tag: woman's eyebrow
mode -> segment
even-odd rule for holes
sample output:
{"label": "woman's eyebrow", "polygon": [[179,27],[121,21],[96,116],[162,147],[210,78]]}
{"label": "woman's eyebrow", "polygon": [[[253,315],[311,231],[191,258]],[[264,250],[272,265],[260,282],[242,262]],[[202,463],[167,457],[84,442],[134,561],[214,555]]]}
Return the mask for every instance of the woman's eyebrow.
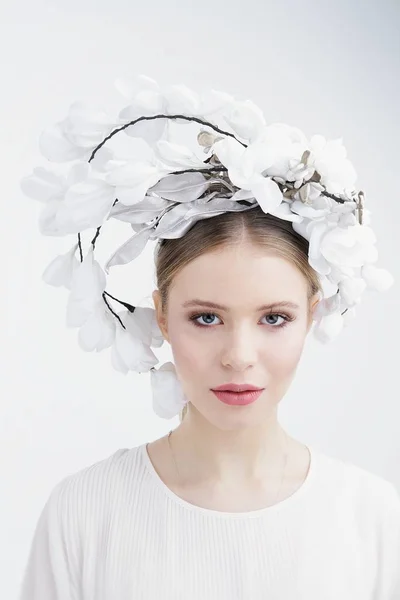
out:
{"label": "woman's eyebrow", "polygon": [[[183,303],[182,307],[186,308],[188,307],[199,306],[199,305],[214,309],[223,310],[227,311],[230,309],[224,305],[218,304],[214,302],[207,301],[195,298],[196,299],[189,300]],[[292,302],[288,301],[278,301],[270,304],[263,305],[257,308],[256,311],[267,310],[283,307],[295,309],[301,308],[296,304]]]}

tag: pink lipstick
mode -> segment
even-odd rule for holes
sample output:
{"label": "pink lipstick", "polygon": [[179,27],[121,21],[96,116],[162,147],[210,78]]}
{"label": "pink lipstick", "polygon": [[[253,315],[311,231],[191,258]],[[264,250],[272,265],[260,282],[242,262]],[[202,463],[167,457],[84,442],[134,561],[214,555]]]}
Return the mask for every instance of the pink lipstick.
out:
{"label": "pink lipstick", "polygon": [[263,390],[253,391],[240,392],[218,391],[212,390],[219,400],[226,404],[231,405],[247,405],[253,402],[258,399],[261,394]]}
{"label": "pink lipstick", "polygon": [[219,400],[229,405],[246,405],[255,401],[261,394],[264,388],[260,388],[253,385],[243,383],[245,384],[225,384],[213,389],[212,390]]}

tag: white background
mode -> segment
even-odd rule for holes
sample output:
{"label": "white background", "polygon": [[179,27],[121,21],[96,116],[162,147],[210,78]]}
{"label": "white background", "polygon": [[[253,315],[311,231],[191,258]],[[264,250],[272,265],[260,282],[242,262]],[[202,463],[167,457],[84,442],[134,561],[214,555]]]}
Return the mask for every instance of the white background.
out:
{"label": "white background", "polygon": [[[15,599],[36,522],[51,489],[62,478],[125,447],[132,447],[163,435],[180,421],[159,419],[152,410],[148,374],[130,374],[125,377],[112,369],[108,350],[98,354],[85,353],[78,345],[75,330],[64,327],[67,291],[45,285],[40,276],[52,258],[72,247],[73,239],[42,237],[36,224],[41,205],[21,194],[19,180],[37,166],[48,166],[38,150],[37,139],[44,128],[65,117],[72,101],[82,100],[116,114],[126,103],[112,87],[116,76],[143,73],[162,83],[184,83],[198,92],[207,87],[229,92],[239,99],[250,98],[262,108],[269,122],[282,121],[301,128],[309,136],[318,132],[330,139],[341,137],[358,174],[358,186],[365,191],[378,239],[379,265],[389,269],[399,282],[400,229],[399,158],[399,113],[400,11],[398,1],[268,2],[264,0],[144,2],[118,0],[2,2],[0,10],[0,48],[1,74],[0,115],[2,288],[1,293],[0,542],[1,598]],[[368,292],[355,320],[330,347],[309,340],[297,376],[280,409],[280,421],[292,435],[326,453],[357,464],[394,482],[400,488],[399,375],[399,284],[385,294]],[[154,290],[153,245],[132,264],[117,272],[107,289],[135,305]],[[105,234],[97,246],[102,260],[126,237],[124,232]],[[167,347],[157,351],[161,361],[172,359]]]}

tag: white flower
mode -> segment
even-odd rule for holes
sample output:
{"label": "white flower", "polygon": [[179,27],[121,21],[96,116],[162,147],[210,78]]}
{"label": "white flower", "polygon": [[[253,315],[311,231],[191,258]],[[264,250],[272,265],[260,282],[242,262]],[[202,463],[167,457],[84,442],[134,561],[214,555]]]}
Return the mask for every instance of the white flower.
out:
{"label": "white flower", "polygon": [[115,188],[101,178],[90,174],[90,171],[86,179],[72,185],[68,189],[65,194],[64,201],[60,203],[55,218],[56,227],[58,232],[62,234],[68,234],[77,233],[90,228],[96,228],[102,225],[108,217],[115,199]]}
{"label": "white flower", "polygon": [[172,170],[178,170],[181,168],[207,168],[207,165],[193,152],[186,146],[172,143],[166,140],[161,140],[156,143],[155,149],[160,160],[167,167]]}
{"label": "white flower", "polygon": [[343,317],[339,312],[335,312],[326,316],[321,319],[315,324],[313,332],[316,339],[323,343],[327,343],[331,341],[337,337],[341,332],[344,326],[344,321]]}
{"label": "white flower", "polygon": [[108,216],[114,201],[115,188],[105,182],[88,163],[77,163],[72,165],[66,175],[58,175],[49,170],[41,168],[35,169],[32,175],[25,177],[21,180],[21,188],[25,194],[45,204],[39,216],[39,227],[42,234],[56,236],[77,233],[86,229],[100,226]]}
{"label": "white flower", "polygon": [[328,275],[333,267],[340,269],[352,269],[361,267],[364,263],[376,261],[377,253],[375,244],[376,240],[374,232],[367,226],[357,224],[345,227],[339,226],[340,213],[332,213],[321,219],[312,220],[307,223],[294,224],[295,230],[309,240],[309,263],[320,275]]}
{"label": "white flower", "polygon": [[163,95],[166,105],[167,113],[171,115],[176,114],[191,115],[195,116],[201,114],[203,108],[201,99],[199,95],[183,84],[173,84],[165,87],[163,91]]}
{"label": "white flower", "polygon": [[314,169],[313,165],[309,165],[308,161],[302,162],[303,154],[308,148],[308,140],[301,130],[282,123],[274,123],[265,127],[261,132],[257,140],[267,146],[270,152],[272,158],[269,165],[265,167],[265,174],[271,177],[279,178],[283,181],[289,181],[294,182],[294,187],[300,187],[304,181],[310,179],[314,173]]}
{"label": "white flower", "polygon": [[104,268],[106,273],[109,274],[109,269],[113,266],[126,264],[134,260],[142,251],[150,238],[154,226],[151,224],[142,228],[120,246],[109,258]]}
{"label": "white flower", "polygon": [[261,172],[271,159],[271,154],[267,147],[263,144],[255,144],[245,148],[238,142],[232,138],[225,138],[224,140],[218,141],[214,144],[213,148],[221,163],[228,168],[229,177],[233,184],[243,190],[250,190],[265,213],[270,212],[278,208],[282,201],[283,195],[278,185],[269,177],[262,176]]}
{"label": "white flower", "polygon": [[332,228],[323,235],[320,246],[320,251],[323,257],[331,264],[337,266],[361,267],[368,258],[375,254],[375,247],[376,237],[372,229],[367,226],[356,225],[343,228],[339,227]]}
{"label": "white flower", "polygon": [[[140,75],[137,77],[131,77],[119,78],[115,81],[115,85],[120,92],[130,101],[130,104],[120,111],[119,118],[126,123],[133,121],[141,117],[152,116],[158,114],[165,114],[166,108],[166,102],[161,89],[156,81],[148,76]],[[140,137],[150,144],[160,139],[165,135],[168,122],[168,119],[155,119],[151,120],[142,120],[135,124],[124,129],[124,133],[131,137]]]}
{"label": "white flower", "polygon": [[359,304],[362,296],[367,286],[363,278],[357,277],[345,277],[339,284],[339,289],[341,297],[344,301],[348,307],[352,307],[356,304]]}
{"label": "white flower", "polygon": [[[55,199],[62,198],[64,193],[68,186],[66,176],[57,174],[52,170],[41,167],[33,168],[33,174],[23,177],[20,182],[20,186],[24,194],[36,200],[45,204]],[[78,165],[74,165],[75,169]],[[86,172],[84,176],[86,178]]]}
{"label": "white flower", "polygon": [[156,317],[156,311],[150,307],[136,306],[133,313],[128,312],[125,316],[124,323],[127,328],[135,337],[139,337],[147,346],[159,347],[164,342],[163,337],[158,325]]}
{"label": "white flower", "polygon": [[226,121],[232,128],[237,135],[252,142],[256,140],[260,135],[260,131],[266,124],[265,118],[262,111],[255,103],[250,100],[244,101],[235,101],[231,103],[224,117]]}
{"label": "white flower", "polygon": [[106,283],[106,277],[104,272],[98,262],[94,259],[93,246],[91,246],[82,263],[74,270],[71,280],[71,291],[68,299],[67,308],[67,327],[75,327],[82,326],[86,320],[94,311],[98,306],[104,303],[102,295],[105,289]]}
{"label": "white flower", "polygon": [[376,267],[372,265],[367,264],[362,267],[361,271],[362,277],[366,283],[369,289],[372,289],[381,292],[386,291],[394,284],[394,279],[392,275],[388,270],[381,268]]}
{"label": "white flower", "polygon": [[308,149],[308,141],[306,136],[299,128],[291,126],[286,123],[276,122],[268,125],[261,129],[258,140],[264,142],[277,148],[286,146],[286,147],[294,145],[297,149],[298,145],[304,150]]}
{"label": "white flower", "polygon": [[[149,117],[157,115],[173,115],[177,114],[191,116],[200,115],[206,112],[214,112],[229,104],[231,96],[214,91],[201,97],[186,86],[181,84],[168,85],[164,89],[151,77],[140,75],[136,77],[119,78],[114,82],[117,88],[131,103],[120,111],[119,118],[125,122],[135,121],[141,117]],[[142,138],[149,143],[154,143],[166,137],[169,127],[168,119],[158,118],[160,119],[144,119],[125,129],[124,132],[129,136]],[[187,120],[180,120],[179,124],[189,124]]]}
{"label": "white flower", "polygon": [[109,219],[114,218],[114,219],[130,223],[133,230],[135,231],[139,231],[149,223],[159,216],[167,207],[171,205],[170,201],[161,199],[154,195],[149,195],[150,191],[140,203],[130,206],[122,205],[124,204],[118,202],[114,205],[109,214]]}
{"label": "white flower", "polygon": [[100,173],[104,173],[107,171],[107,167],[109,162],[116,159],[115,152],[111,149],[106,147],[104,144],[95,154],[94,158],[89,163],[92,169],[97,171]]}
{"label": "white flower", "polygon": [[358,277],[360,273],[360,269],[356,269],[351,267],[347,267],[343,265],[339,266],[341,267],[331,265],[331,269],[328,276],[328,280],[337,287],[341,281],[347,278],[353,278]]}
{"label": "white flower", "polygon": [[182,386],[177,376],[175,365],[171,362],[166,362],[157,369],[151,369],[150,374],[151,378],[153,410],[160,418],[170,419],[179,414],[179,413],[188,402],[184,394]]}
{"label": "white flower", "polygon": [[317,305],[314,310],[314,319],[318,321],[327,316],[339,311],[341,303],[340,294],[336,293],[331,296],[320,299]]}
{"label": "white flower", "polygon": [[297,222],[295,223],[300,223],[303,221],[303,217],[299,215],[294,213],[288,203],[283,201],[278,207],[268,212],[273,215],[283,220],[291,221],[292,223]]}
{"label": "white flower", "polygon": [[[175,202],[190,202],[200,197],[206,190],[209,185],[209,181],[205,178],[203,174],[198,172],[193,172],[176,175],[171,175],[164,177],[154,186],[148,192],[156,194],[161,198]],[[160,208],[163,208],[162,204],[160,202]]]}
{"label": "white flower", "polygon": [[342,299],[340,293],[336,293],[331,296],[321,299],[314,310],[313,318],[316,322],[314,326],[313,333],[316,339],[323,343],[327,343],[333,340],[340,333],[344,326],[345,322],[341,313],[342,303]]}
{"label": "white flower", "polygon": [[111,346],[114,342],[116,329],[116,319],[111,313],[104,302],[101,304],[96,305],[93,311],[88,317],[80,328],[78,334],[78,341],[81,348],[88,352],[95,350],[98,352]]}
{"label": "white flower", "polygon": [[312,195],[308,196],[310,202],[305,203],[298,199],[294,200],[290,205],[291,211],[308,219],[315,219],[319,220],[330,213],[332,200],[326,197],[322,196],[317,196],[312,199]]}
{"label": "white flower", "polygon": [[162,179],[165,175],[169,174],[169,170],[159,161],[155,154],[154,150],[147,145],[146,160],[109,161],[108,166],[108,171],[105,177],[106,182],[115,187],[115,195],[119,202],[127,206],[131,206],[139,203],[145,198],[147,191]]}
{"label": "white flower", "polygon": [[326,211],[330,209],[332,204],[332,200],[325,196],[321,196],[321,192],[325,189],[317,182],[312,181],[304,184],[294,196],[295,201],[300,201],[303,206],[308,207],[312,207],[318,211],[322,210]]}
{"label": "white flower", "polygon": [[41,135],[39,141],[40,152],[50,161],[55,162],[66,162],[78,159],[87,160],[93,151],[115,127],[115,123],[102,111],[95,111],[82,102],[75,102],[70,106],[68,115],[65,119],[46,129]]}
{"label": "white flower", "polygon": [[[229,94],[215,90],[205,91],[200,95],[189,89],[186,85],[180,84],[173,84],[164,88],[163,94],[166,104],[166,112],[171,115],[176,114],[182,114],[188,116],[194,116],[201,117],[221,112],[223,110],[228,110],[228,107],[235,102],[234,98]],[[185,123],[181,119],[180,124]]]}
{"label": "white flower", "polygon": [[44,235],[65,235],[65,231],[60,225],[57,218],[60,209],[64,201],[65,196],[70,187],[86,179],[90,170],[90,166],[86,163],[75,163],[69,169],[66,174],[56,174],[55,172],[45,168],[35,168],[32,174],[23,178],[20,183],[22,191],[28,196],[43,203],[44,206],[39,216],[39,230]]}
{"label": "white flower", "polygon": [[[200,95],[183,85],[172,85],[162,88],[151,77],[141,76],[135,79],[118,79],[115,84],[129,102],[114,123],[103,111],[94,111],[79,101],[71,105],[67,117],[42,133],[39,143],[41,151],[50,162],[75,162],[64,175],[39,167],[21,181],[22,191],[44,204],[39,219],[39,229],[45,235],[66,235],[101,226],[110,217],[128,222],[135,233],[112,254],[105,268],[129,263],[140,254],[149,240],[180,238],[199,220],[233,211],[245,210],[258,203],[264,212],[291,222],[295,231],[309,242],[308,260],[320,277],[323,297],[314,313],[316,338],[325,343],[334,339],[353,316],[366,288],[384,291],[395,281],[390,273],[373,265],[378,259],[375,234],[369,226],[371,213],[363,206],[363,225],[359,223],[358,199],[363,195],[355,189],[356,174],[340,138],[329,142],[322,135],[314,135],[309,141],[300,129],[281,123],[267,125],[261,109],[251,101],[238,102],[231,96],[214,90]],[[78,340],[84,351],[100,351],[110,346],[113,367],[124,374],[130,371],[151,371],[154,409],[159,416],[170,418],[178,414],[187,402],[172,362],[154,370],[158,360],[151,348],[161,346],[164,340],[153,308],[136,307],[120,313],[114,310],[111,296],[105,293],[106,274],[94,258],[92,245],[82,263],[75,256],[79,245],[75,244],[69,251],[54,258],[43,273],[43,280],[54,286],[64,286],[70,291],[66,315],[68,327],[79,327]],[[172,136],[175,125],[192,125],[196,119],[203,130],[197,141],[205,154],[213,153],[225,168],[221,169],[209,156],[206,163],[193,151]],[[104,145],[115,127],[130,136],[131,154],[122,156]],[[232,186],[227,180],[224,193],[215,190],[215,182],[221,183],[221,175],[209,178],[198,172],[174,174],[170,172],[201,169],[208,166],[215,172],[227,170]],[[234,133],[223,136],[213,122],[204,127],[202,123],[218,113]],[[326,195],[339,195],[338,202]],[[175,124],[167,116],[176,116]]]}
{"label": "white flower", "polygon": [[76,244],[66,253],[58,256],[48,265],[43,273],[42,278],[48,284],[57,287],[63,286],[70,290],[71,289],[73,273],[77,267],[81,264],[75,256],[76,251],[78,248],[78,244]]}
{"label": "white flower", "polygon": [[298,232],[309,240],[309,263],[320,275],[328,275],[331,270],[331,266],[326,258],[321,251],[321,247],[322,241],[327,232],[331,231],[337,228],[335,223],[328,220],[328,215],[324,219],[312,220],[307,223],[296,224],[296,230]]}
{"label": "white flower", "polygon": [[313,166],[321,176],[320,182],[330,194],[340,194],[347,188],[351,189],[354,188],[357,177],[356,171],[350,161],[346,158],[347,152],[342,143],[342,139],[328,141],[321,135],[313,135],[310,141],[310,148],[311,154],[307,163]]}
{"label": "white flower", "polygon": [[[140,325],[136,323],[129,311],[118,313],[125,328],[125,330],[118,321],[116,328],[116,333],[114,342],[111,353],[112,365],[115,369],[125,374],[130,370],[137,372],[147,372],[159,361],[147,342],[143,338],[143,332],[140,331]],[[149,334],[151,338],[151,328]]]}

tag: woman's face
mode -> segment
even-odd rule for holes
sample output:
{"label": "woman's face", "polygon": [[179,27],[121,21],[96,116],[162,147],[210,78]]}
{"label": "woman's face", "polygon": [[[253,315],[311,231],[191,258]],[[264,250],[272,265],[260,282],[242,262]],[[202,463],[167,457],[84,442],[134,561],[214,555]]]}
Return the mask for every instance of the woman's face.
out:
{"label": "woman's face", "polygon": [[[234,247],[226,247],[207,253],[193,260],[176,275],[170,288],[167,314],[162,316],[158,290],[153,292],[159,326],[171,347],[177,373],[186,397],[207,420],[222,429],[254,425],[271,416],[287,390],[295,374],[312,319],[309,312],[311,304],[308,298],[308,283],[302,273],[290,262],[280,257],[265,254],[262,250],[247,242]],[[256,401],[246,406],[238,407],[225,405],[210,389],[226,383],[249,383],[265,389]],[[221,308],[209,307],[207,303],[221,304]],[[314,297],[311,301],[314,305],[318,298]],[[259,308],[271,304],[271,308]],[[293,306],[284,305],[290,302]]]}

